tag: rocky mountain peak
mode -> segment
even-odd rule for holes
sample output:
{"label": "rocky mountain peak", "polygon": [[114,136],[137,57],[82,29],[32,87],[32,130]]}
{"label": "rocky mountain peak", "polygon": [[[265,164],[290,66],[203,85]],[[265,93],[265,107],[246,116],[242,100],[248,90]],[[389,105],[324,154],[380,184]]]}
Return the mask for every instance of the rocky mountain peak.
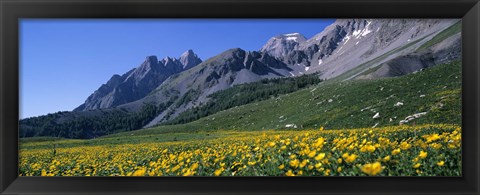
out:
{"label": "rocky mountain peak", "polygon": [[268,41],[260,50],[260,51],[268,54],[274,57],[283,61],[284,60],[284,56],[286,56],[291,52],[295,50],[300,44],[305,42],[307,40],[302,34],[298,33],[291,33],[287,34],[284,34],[275,36],[268,40]]}
{"label": "rocky mountain peak", "polygon": [[73,111],[92,110],[102,108],[109,108],[134,101],[135,101],[144,97],[152,90],[162,83],[170,76],[200,64],[202,61],[192,50],[188,50],[179,58],[166,57],[159,61],[155,55],[146,56],[144,61],[137,67],[122,75],[115,75],[97,90],[90,95],[85,102]]}
{"label": "rocky mountain peak", "polygon": [[306,41],[307,39],[302,34],[295,32],[296,33],[291,33],[279,35],[274,37],[273,39],[278,40],[278,39],[287,41],[302,42]]}
{"label": "rocky mountain peak", "polygon": [[138,70],[137,72],[141,70],[141,72],[145,72],[151,70],[159,70],[161,67],[158,60],[156,56],[152,55],[151,56],[147,56],[145,57],[145,61],[136,69]]}
{"label": "rocky mountain peak", "polygon": [[182,65],[184,70],[188,69],[202,62],[202,60],[192,51],[194,50],[189,49],[181,55],[179,60]]}
{"label": "rocky mountain peak", "polygon": [[196,56],[196,55],[192,49],[190,49],[186,51],[179,57],[182,58],[188,56],[193,56],[191,55],[195,56]]}
{"label": "rocky mountain peak", "polygon": [[158,63],[158,60],[156,56],[154,55],[150,56],[146,56],[145,62],[154,63]]}

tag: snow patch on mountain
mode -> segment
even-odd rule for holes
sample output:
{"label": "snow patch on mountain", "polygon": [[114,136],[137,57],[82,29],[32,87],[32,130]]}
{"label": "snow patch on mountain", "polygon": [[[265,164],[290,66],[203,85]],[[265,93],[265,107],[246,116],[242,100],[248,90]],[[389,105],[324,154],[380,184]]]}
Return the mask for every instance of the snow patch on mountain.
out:
{"label": "snow patch on mountain", "polygon": [[284,34],[284,36],[297,36],[301,34],[297,32],[295,33]]}
{"label": "snow patch on mountain", "polygon": [[343,42],[343,45],[348,44],[346,43],[350,40],[351,36],[349,35],[347,36],[343,39],[344,44]]}
{"label": "snow patch on mountain", "polygon": [[297,41],[297,37],[287,37],[286,40],[290,40]]}

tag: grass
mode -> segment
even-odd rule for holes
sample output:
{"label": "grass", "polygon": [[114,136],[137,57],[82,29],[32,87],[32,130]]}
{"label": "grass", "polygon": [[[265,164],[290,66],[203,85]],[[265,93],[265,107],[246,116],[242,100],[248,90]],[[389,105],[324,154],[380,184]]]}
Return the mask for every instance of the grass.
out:
{"label": "grass", "polygon": [[20,137],[19,142],[23,143],[38,142],[48,142],[60,140],[66,140],[65,138],[57,137],[30,137],[28,138],[21,138]]}
{"label": "grass", "polygon": [[215,132],[220,138],[205,140],[188,140],[172,142],[162,142],[106,145],[104,144],[91,146],[85,145],[73,147],[51,149],[20,149],[20,175],[29,176],[461,176],[461,127],[454,125],[401,126],[339,130],[312,129],[299,131],[267,131],[241,132],[223,131]]}
{"label": "grass", "polygon": [[[161,126],[153,128],[110,135],[105,137],[120,137],[132,134],[139,135],[150,135],[180,132],[214,131],[224,129],[246,131],[276,129],[285,129],[286,124],[296,124],[298,128],[317,128],[322,126],[328,129],[371,127],[377,124],[378,127],[396,125],[407,116],[422,112],[428,112],[425,116],[412,120],[417,124],[435,124],[440,123],[461,124],[461,61],[432,67],[421,72],[400,77],[371,80],[349,81],[326,84],[322,84],[292,93],[263,101],[232,108],[187,124]],[[381,117],[376,119],[371,118],[379,111]],[[403,106],[393,106],[398,102],[403,102]]]}

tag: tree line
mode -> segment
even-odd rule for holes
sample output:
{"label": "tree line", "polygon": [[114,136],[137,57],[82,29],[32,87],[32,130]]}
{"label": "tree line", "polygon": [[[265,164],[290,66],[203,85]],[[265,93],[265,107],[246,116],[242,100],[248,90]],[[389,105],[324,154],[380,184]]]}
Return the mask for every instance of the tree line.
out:
{"label": "tree line", "polygon": [[296,91],[321,82],[322,81],[317,74],[309,74],[296,77],[281,78],[263,79],[259,81],[245,84],[235,85],[232,87],[209,95],[210,100],[207,102],[196,107],[191,108],[180,114],[175,118],[162,124],[170,125],[173,124],[182,124],[194,121],[206,116],[211,115],[220,111],[225,110],[230,108],[264,100],[284,94],[291,93]]}
{"label": "tree line", "polygon": [[[20,133],[20,137],[30,137],[41,136],[58,137],[71,138],[88,139],[119,132],[140,129],[172,104],[174,99],[173,98],[166,102],[158,105],[148,104],[143,105],[140,111],[136,112],[129,112],[119,109],[114,109],[106,111],[100,111],[103,113],[91,115],[73,112],[57,112],[37,117],[33,117],[21,120],[19,121]],[[81,116],[74,116],[77,114]]]}

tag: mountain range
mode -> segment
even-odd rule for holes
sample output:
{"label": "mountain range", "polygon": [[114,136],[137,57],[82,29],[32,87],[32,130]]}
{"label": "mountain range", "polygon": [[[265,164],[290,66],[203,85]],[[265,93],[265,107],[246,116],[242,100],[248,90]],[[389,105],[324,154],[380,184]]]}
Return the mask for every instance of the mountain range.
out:
{"label": "mountain range", "polygon": [[104,108],[109,108],[134,101],[144,97],[159,85],[171,75],[190,69],[203,61],[191,50],[188,50],[177,59],[177,58],[166,57],[159,61],[156,56],[147,56],[144,62],[140,66],[129,71],[121,76],[116,74],[112,76],[106,84],[104,84],[92,94],[88,97],[85,103],[74,109],[73,111],[83,111]]}
{"label": "mountain range", "polygon": [[315,73],[326,82],[340,82],[348,80],[371,79],[400,76],[423,70],[429,67],[461,59],[461,45],[460,20],[448,19],[339,19],[309,39],[297,32],[278,35],[271,38],[257,51],[246,51],[240,48],[230,49],[203,61],[190,49],[177,58],[167,57],[159,61],[156,56],[149,56],[137,67],[121,75],[114,75],[87,98],[85,102],[70,112],[63,112],[51,117],[50,125],[62,124],[79,117],[100,117],[108,115],[107,113],[121,113],[126,116],[132,113],[144,112],[147,105],[161,106],[134,128],[124,129],[146,128],[168,122],[187,110],[206,104],[210,99],[210,95],[237,85],[259,81],[266,79],[294,77]]}

